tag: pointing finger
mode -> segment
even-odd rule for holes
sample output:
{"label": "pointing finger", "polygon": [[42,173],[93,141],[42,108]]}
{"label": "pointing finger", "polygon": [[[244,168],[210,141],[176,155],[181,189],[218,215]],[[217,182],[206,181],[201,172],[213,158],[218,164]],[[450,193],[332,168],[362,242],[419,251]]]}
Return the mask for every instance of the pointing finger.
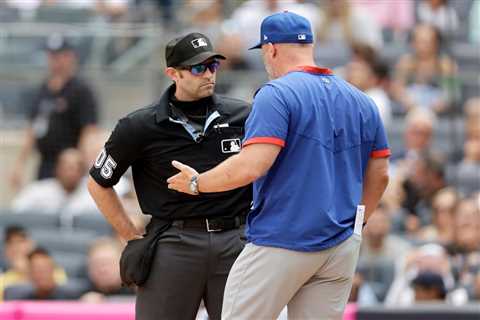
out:
{"label": "pointing finger", "polygon": [[181,171],[185,170],[187,166],[178,161],[174,160],[173,162],[172,160],[172,165],[176,168]]}

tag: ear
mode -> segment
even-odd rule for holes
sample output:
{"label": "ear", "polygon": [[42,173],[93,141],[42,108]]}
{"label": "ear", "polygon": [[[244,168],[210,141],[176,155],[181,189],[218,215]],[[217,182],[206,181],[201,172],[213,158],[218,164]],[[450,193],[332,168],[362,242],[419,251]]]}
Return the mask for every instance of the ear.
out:
{"label": "ear", "polygon": [[271,57],[274,58],[277,56],[277,48],[275,44],[269,43],[268,46],[269,44],[269,49]]}
{"label": "ear", "polygon": [[164,72],[166,76],[168,76],[172,81],[176,82],[179,76],[179,74],[177,70],[175,68],[171,67],[167,67]]}
{"label": "ear", "polygon": [[264,54],[269,57],[272,58],[276,56],[276,49],[272,43],[267,43],[262,46],[262,50],[264,50]]}

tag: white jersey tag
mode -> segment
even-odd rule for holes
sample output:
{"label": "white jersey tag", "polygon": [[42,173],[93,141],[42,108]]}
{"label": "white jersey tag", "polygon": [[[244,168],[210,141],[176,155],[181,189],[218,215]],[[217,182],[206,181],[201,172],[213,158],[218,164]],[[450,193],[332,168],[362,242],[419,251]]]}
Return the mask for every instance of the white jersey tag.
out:
{"label": "white jersey tag", "polygon": [[355,220],[354,229],[354,234],[356,234],[360,236],[362,235],[363,221],[364,223],[365,206],[363,205],[358,205],[357,208]]}

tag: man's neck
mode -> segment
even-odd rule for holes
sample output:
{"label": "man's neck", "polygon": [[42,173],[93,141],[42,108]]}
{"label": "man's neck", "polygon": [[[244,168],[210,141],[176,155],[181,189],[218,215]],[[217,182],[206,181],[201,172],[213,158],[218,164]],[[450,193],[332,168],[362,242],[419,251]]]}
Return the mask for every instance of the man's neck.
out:
{"label": "man's neck", "polygon": [[199,99],[197,99],[193,98],[189,96],[184,95],[178,92],[175,92],[174,97],[177,101],[184,102],[191,102],[197,100]]}
{"label": "man's neck", "polygon": [[48,79],[48,87],[51,92],[58,92],[62,90],[70,79],[73,77],[73,74],[52,74]]}
{"label": "man's neck", "polygon": [[183,101],[178,99],[176,95],[171,97],[171,101],[175,107],[182,111],[190,120],[194,120],[200,121],[202,124],[208,115],[209,107],[213,104],[211,96],[202,98],[196,100],[188,101]]}
{"label": "man's neck", "polygon": [[291,72],[300,70],[300,68],[306,66],[310,66],[317,67],[314,61],[310,59],[306,59],[304,60],[300,60],[295,63],[291,64],[285,65],[285,69],[284,67],[283,70],[280,70],[280,77],[285,75]]}
{"label": "man's neck", "polygon": [[172,98],[180,102],[190,102],[197,101],[203,99],[202,97],[194,97],[182,91],[179,91],[177,87],[177,91],[176,89],[175,92]]}

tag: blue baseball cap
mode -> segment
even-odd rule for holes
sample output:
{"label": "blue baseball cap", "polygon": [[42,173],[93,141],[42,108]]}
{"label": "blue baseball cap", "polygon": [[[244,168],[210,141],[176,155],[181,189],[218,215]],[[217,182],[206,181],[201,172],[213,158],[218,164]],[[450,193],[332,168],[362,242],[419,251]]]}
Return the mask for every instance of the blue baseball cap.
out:
{"label": "blue baseball cap", "polygon": [[313,43],[313,36],[310,22],[304,17],[292,12],[284,11],[286,12],[277,13],[266,17],[262,22],[260,30],[260,42],[255,46],[250,48],[249,50],[261,48],[262,45],[268,43]]}

